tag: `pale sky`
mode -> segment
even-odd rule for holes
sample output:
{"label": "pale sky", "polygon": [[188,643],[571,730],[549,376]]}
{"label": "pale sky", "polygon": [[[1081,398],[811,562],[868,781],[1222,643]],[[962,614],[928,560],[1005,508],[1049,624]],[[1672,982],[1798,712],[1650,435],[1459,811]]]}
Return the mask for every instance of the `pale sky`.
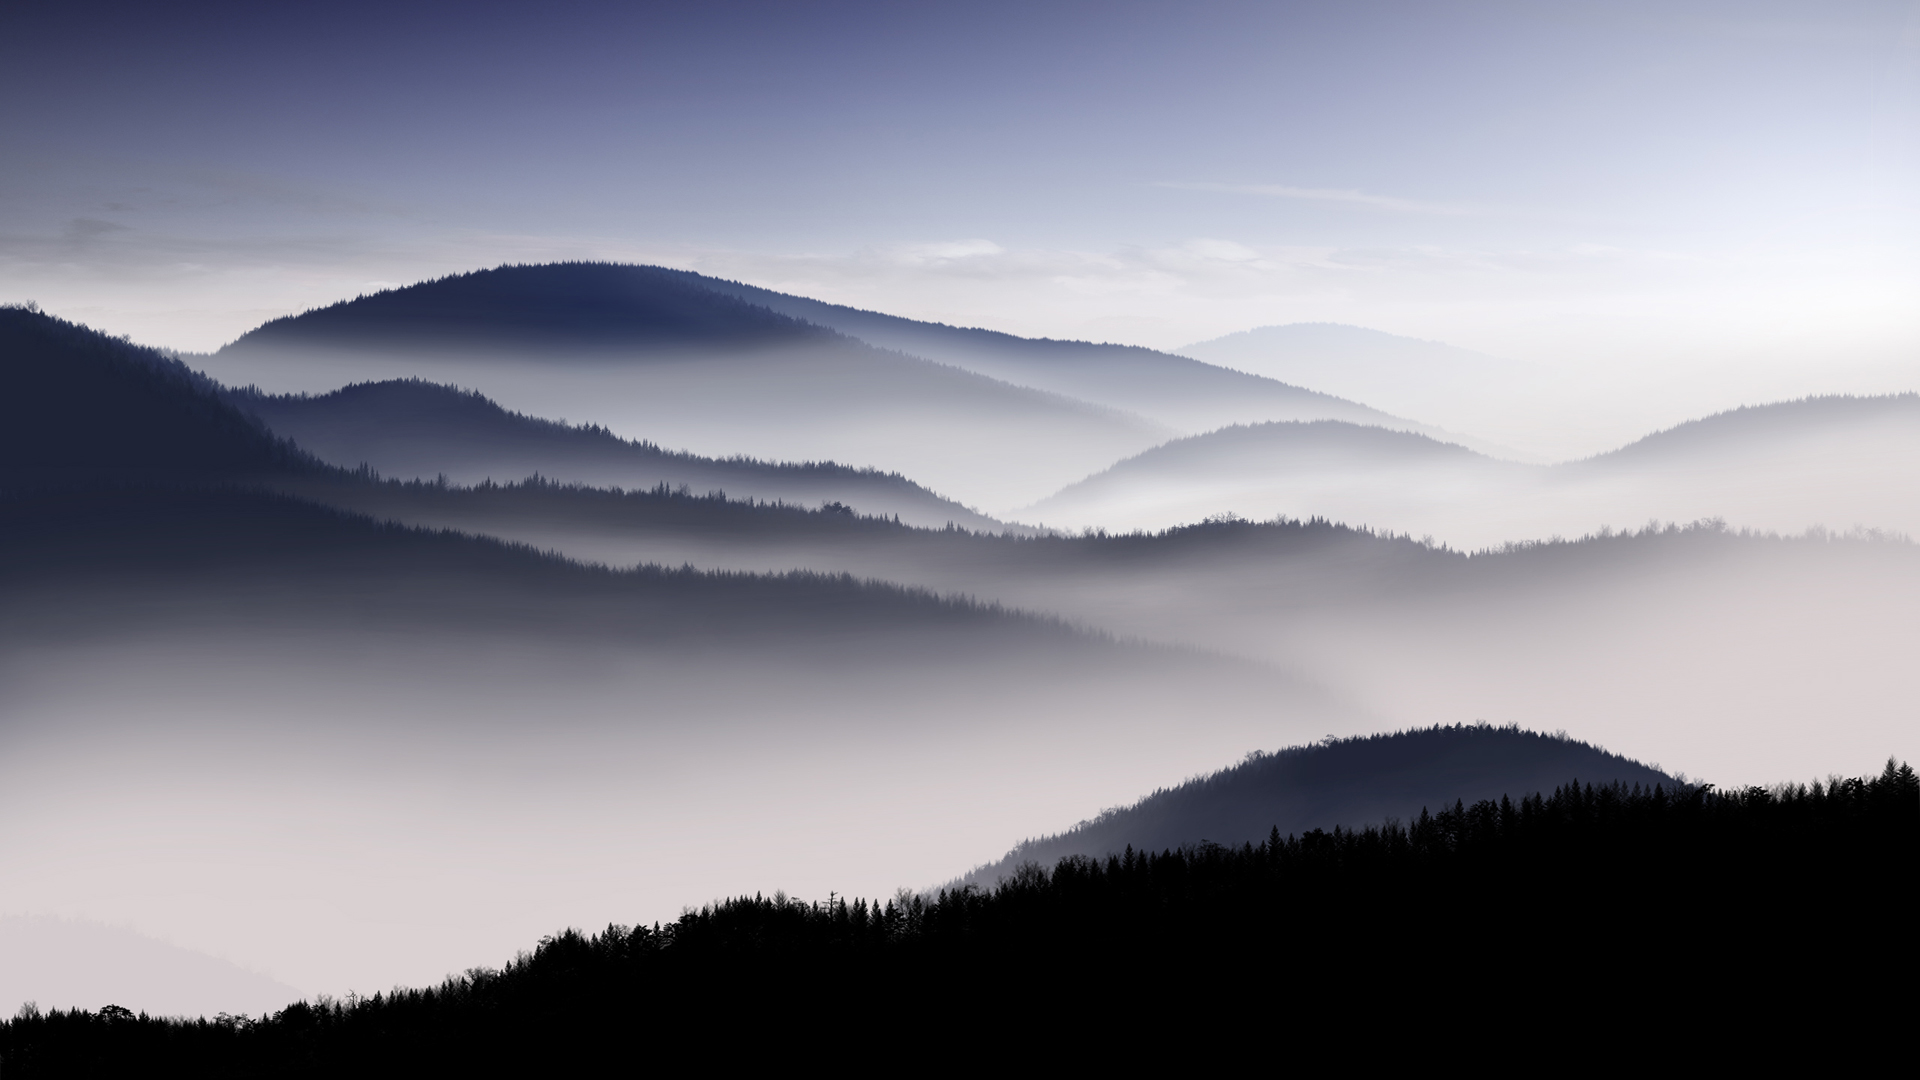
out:
{"label": "pale sky", "polygon": [[22,301],[153,345],[208,351],[266,319],[394,284],[511,261],[588,258],[657,262],[904,315],[1039,335],[1172,347],[1261,324],[1345,322],[1548,364],[1727,381],[1757,393],[1914,389],[1920,357],[1920,3],[951,4],[331,5],[298,13],[256,6],[9,5],[0,34],[0,301]]}

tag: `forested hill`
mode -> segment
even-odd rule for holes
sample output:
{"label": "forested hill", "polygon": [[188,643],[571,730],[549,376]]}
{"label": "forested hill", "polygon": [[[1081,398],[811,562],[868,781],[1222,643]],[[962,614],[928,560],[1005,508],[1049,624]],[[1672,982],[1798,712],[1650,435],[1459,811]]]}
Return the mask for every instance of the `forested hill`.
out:
{"label": "forested hill", "polygon": [[686,647],[754,641],[791,652],[853,636],[882,639],[908,631],[958,631],[1013,648],[1045,642],[1070,649],[1107,646],[1052,620],[841,575],[708,573],[647,567],[621,571],[583,565],[494,539],[394,525],[283,496],[235,487],[146,487],[86,491],[20,492],[0,501],[0,640],[14,642],[63,634],[141,634],[171,626],[195,630],[254,627],[357,633],[367,627],[425,635],[499,634],[525,640]]}
{"label": "forested hill", "polygon": [[1130,806],[1111,810],[1062,834],[1025,841],[1000,861],[975,870],[961,880],[990,885],[1032,861],[1047,866],[1072,855],[1102,856],[1129,848],[1151,852],[1204,842],[1236,845],[1262,838],[1275,826],[1284,834],[1410,817],[1421,809],[1496,798],[1502,793],[1548,791],[1570,782],[1678,787],[1681,781],[1658,770],[1563,735],[1547,735],[1511,727],[1456,725],[1342,739],[1251,756],[1239,765],[1155,793]]}
{"label": "forested hill", "polygon": [[79,483],[193,480],[310,472],[318,464],[221,400],[216,386],[170,357],[26,308],[0,307],[0,451],[0,488]]}
{"label": "forested hill", "polygon": [[549,481],[648,490],[664,485],[702,495],[722,491],[732,498],[806,506],[841,504],[867,516],[897,517],[909,525],[999,531],[1006,526],[925,489],[901,475],[828,463],[776,463],[743,458],[718,459],[665,450],[649,442],[625,440],[600,426],[563,424],[508,411],[480,394],[416,379],[354,384],[327,394],[267,394],[252,390],[228,391],[227,400],[325,461],[348,470],[365,465],[389,479],[444,479],[456,485],[522,480],[537,475]]}

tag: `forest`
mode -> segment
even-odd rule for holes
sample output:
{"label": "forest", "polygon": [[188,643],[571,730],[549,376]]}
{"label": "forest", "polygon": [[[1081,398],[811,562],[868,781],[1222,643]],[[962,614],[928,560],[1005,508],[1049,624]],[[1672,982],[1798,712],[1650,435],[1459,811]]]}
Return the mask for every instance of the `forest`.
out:
{"label": "forest", "polygon": [[1143,1055],[1163,1055],[1170,1044],[1271,1032],[1298,1041],[1373,1031],[1389,1040],[1460,1024],[1576,1024],[1638,1037],[1654,1029],[1760,1023],[1782,1006],[1784,988],[1819,985],[1821,1006],[1795,992],[1793,1008],[1843,1011],[1855,1030],[1871,1034],[1912,994],[1904,945],[1883,937],[1911,914],[1920,837],[1920,782],[1911,766],[1890,761],[1878,776],[1718,792],[1710,785],[1564,785],[1551,792],[1455,805],[1358,829],[1319,830],[1233,846],[1209,844],[1028,865],[995,887],[806,902],[777,893],[717,900],[666,924],[556,933],[499,970],[475,969],[431,987],[298,1003],[270,1016],[148,1017],[112,1005],[93,1012],[24,1010],[0,1027],[2,1076],[558,1075],[614,1064],[621,1073],[696,1058],[710,1068],[827,1055],[845,1065],[910,1062],[890,1054],[899,1045],[945,1047],[945,1062],[985,1062],[1043,1041],[1081,1060],[1109,1059],[1137,1040]]}

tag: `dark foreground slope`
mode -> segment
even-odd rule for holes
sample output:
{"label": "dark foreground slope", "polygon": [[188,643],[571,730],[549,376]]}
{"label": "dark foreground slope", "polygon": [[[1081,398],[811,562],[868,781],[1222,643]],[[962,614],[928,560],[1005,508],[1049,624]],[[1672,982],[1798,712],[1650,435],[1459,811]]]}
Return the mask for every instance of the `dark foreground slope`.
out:
{"label": "dark foreground slope", "polygon": [[310,458],[222,402],[215,385],[168,357],[65,321],[17,307],[0,307],[0,489],[96,483],[256,478],[263,475],[305,474],[314,464]]}
{"label": "dark foreground slope", "polygon": [[895,474],[825,463],[787,464],[740,458],[717,459],[665,450],[649,442],[622,439],[601,426],[563,424],[510,412],[481,395],[414,379],[355,384],[324,395],[272,395],[251,391],[228,392],[228,401],[328,463],[352,470],[364,465],[387,478],[444,480],[457,485],[521,480],[536,475],[551,481],[628,489],[689,489],[696,493],[724,492],[733,498],[811,506],[838,503],[867,516],[896,517],[910,525],[996,530],[1004,526]]}
{"label": "dark foreground slope", "polygon": [[[1318,1061],[1331,1051],[1393,1061],[1469,1055],[1476,1061],[1704,1052],[1765,1044],[1771,1053],[1887,1038],[1912,988],[1885,945],[1904,933],[1920,840],[1920,781],[1892,760],[1879,777],[1737,792],[1587,785],[1422,811],[1411,823],[1266,838],[1261,843],[1063,860],[1049,872],[1036,867],[990,890],[810,904],[756,894],[689,910],[671,924],[557,934],[500,971],[474,971],[431,988],[295,1006],[257,1020],[167,1021],[117,1011],[24,1013],[0,1027],[10,1077],[132,1070],[213,1077],[267,1075],[532,1075],[632,1067],[645,1060],[699,1060],[706,1069],[784,1063],[815,1053],[860,1066],[986,1057],[1185,1064],[1248,1053],[1244,1038],[1193,1039],[1194,1031],[1283,1034]],[[1713,988],[1737,992],[1738,1008],[1721,1007]]]}
{"label": "dark foreground slope", "polygon": [[1320,744],[1252,755],[1240,765],[1157,792],[1130,806],[1113,809],[1062,834],[1025,841],[1001,860],[962,879],[991,885],[1031,862],[1047,866],[1069,856],[1102,857],[1128,848],[1153,851],[1206,842],[1235,846],[1264,838],[1272,827],[1288,834],[1412,817],[1421,807],[1478,802],[1512,792],[1548,791],[1570,782],[1676,787],[1680,781],[1658,770],[1573,739],[1504,727],[1458,725],[1397,733],[1328,740]]}

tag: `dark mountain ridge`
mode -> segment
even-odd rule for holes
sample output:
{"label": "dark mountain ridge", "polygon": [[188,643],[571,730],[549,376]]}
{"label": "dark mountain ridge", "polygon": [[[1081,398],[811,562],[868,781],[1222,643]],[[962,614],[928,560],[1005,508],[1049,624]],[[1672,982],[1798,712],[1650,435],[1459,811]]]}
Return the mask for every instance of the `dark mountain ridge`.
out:
{"label": "dark mountain ridge", "polygon": [[1282,836],[1410,818],[1423,808],[1470,804],[1507,794],[1551,791],[1571,783],[1636,785],[1684,792],[1686,780],[1568,737],[1481,724],[1448,726],[1338,739],[1249,756],[1243,763],[1154,793],[1129,806],[1111,809],[1060,834],[1024,841],[1000,860],[971,872],[960,880],[990,886],[1032,862],[1047,867],[1071,855],[1104,858],[1128,848],[1145,853],[1215,842],[1231,847],[1260,841],[1277,828]]}
{"label": "dark mountain ridge", "polygon": [[593,263],[563,263],[540,265],[514,265],[460,274],[371,294],[267,322],[225,347],[237,351],[286,346],[495,349],[499,348],[592,349],[622,347],[754,348],[784,343],[821,343],[841,337],[832,331],[693,284],[663,268]]}

